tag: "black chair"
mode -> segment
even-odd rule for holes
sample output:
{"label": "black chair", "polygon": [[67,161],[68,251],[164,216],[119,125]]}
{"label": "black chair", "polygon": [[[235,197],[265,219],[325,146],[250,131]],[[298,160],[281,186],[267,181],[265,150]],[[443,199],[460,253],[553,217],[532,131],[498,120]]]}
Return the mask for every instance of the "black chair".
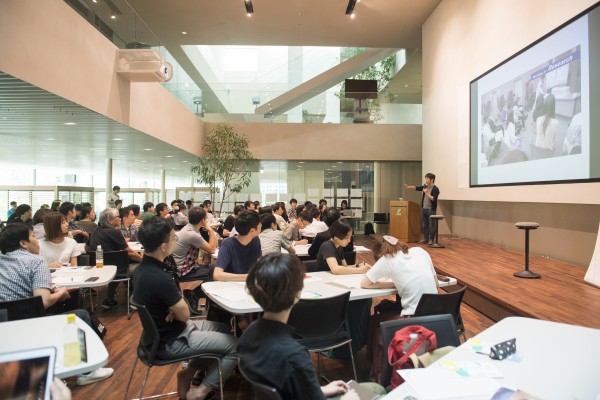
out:
{"label": "black chair", "polygon": [[2,314],[5,314],[4,319],[0,319],[0,322],[13,321],[32,318],[42,317],[46,315],[46,314],[41,296],[36,296],[23,299],[0,302],[0,310],[3,310]]}
{"label": "black chair", "polygon": [[128,318],[131,314],[130,301],[130,286],[129,263],[129,257],[126,249],[120,251],[108,252],[104,252],[104,265],[115,265],[117,268],[116,274],[111,283],[125,282],[127,287],[127,308]]}
{"label": "black chair", "polygon": [[249,378],[245,371],[240,362],[238,362],[238,368],[243,377],[250,383],[253,389],[255,400],[282,400],[276,388],[270,386],[256,381]]}
{"label": "black chair", "polygon": [[[158,330],[155,323],[146,306],[134,303],[132,303],[138,311],[143,330],[137,349],[137,356],[133,366],[124,396],[127,400],[127,395],[138,360],[139,360],[148,367],[145,375],[140,394],[139,399],[143,399],[143,394],[149,373],[152,366],[161,366],[178,363],[192,359],[213,359],[217,362],[219,373],[219,383],[221,400],[223,400],[223,384],[221,362],[221,355],[210,353],[200,353],[193,356],[177,356],[170,358],[158,358],[157,354],[160,338]],[[174,396],[178,392],[173,392],[165,394],[151,396],[152,399],[161,397]]]}
{"label": "black chair", "polygon": [[350,292],[348,291],[337,296],[317,299],[302,299],[293,307],[287,324],[294,327],[294,338],[311,352],[317,353],[317,375],[320,375],[320,353],[329,350],[345,345],[349,346],[354,376],[357,381],[357,376],[350,338],[347,314]]}
{"label": "black chair", "polygon": [[460,311],[460,307],[467,287],[464,287],[454,292],[441,294],[423,294],[420,299],[413,317],[446,314],[450,314],[453,316],[455,324],[459,333],[462,334],[464,339],[466,340],[465,330]]}
{"label": "black chair", "polygon": [[317,270],[317,261],[315,260],[303,260],[302,263],[303,263],[307,273],[316,272]]}
{"label": "black chair", "polygon": [[[375,225],[389,225],[389,213],[374,213],[374,217],[373,221]],[[386,228],[386,232],[387,234],[387,230]]]}
{"label": "black chair", "polygon": [[437,348],[448,346],[459,346],[460,342],[455,324],[452,315],[448,314],[442,315],[436,315],[416,317],[387,321],[380,323],[383,339],[383,350],[384,359],[379,361],[375,360],[373,362],[381,362],[383,366],[383,386],[387,387],[390,383],[391,376],[393,372],[387,357],[387,350],[393,338],[396,331],[408,326],[422,326],[436,333]]}

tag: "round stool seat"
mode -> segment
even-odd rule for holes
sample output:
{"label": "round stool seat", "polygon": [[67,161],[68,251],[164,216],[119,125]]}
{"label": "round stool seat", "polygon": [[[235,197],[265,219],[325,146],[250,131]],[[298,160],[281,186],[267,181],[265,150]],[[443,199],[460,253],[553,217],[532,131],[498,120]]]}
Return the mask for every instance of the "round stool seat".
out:
{"label": "round stool seat", "polygon": [[444,216],[442,215],[431,215],[430,218],[433,219],[439,220],[444,219]]}
{"label": "round stool seat", "polygon": [[514,225],[519,229],[536,229],[540,227],[539,223],[533,222],[518,222]]}

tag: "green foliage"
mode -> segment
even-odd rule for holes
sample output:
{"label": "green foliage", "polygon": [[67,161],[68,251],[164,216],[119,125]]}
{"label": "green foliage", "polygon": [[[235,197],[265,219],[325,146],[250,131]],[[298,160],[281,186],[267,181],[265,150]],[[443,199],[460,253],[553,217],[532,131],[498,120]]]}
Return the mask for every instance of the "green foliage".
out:
{"label": "green foliage", "polygon": [[251,168],[255,161],[252,154],[248,149],[248,139],[242,134],[238,134],[230,124],[219,124],[209,133],[203,146],[205,157],[198,159],[197,164],[191,168],[192,173],[196,174],[196,181],[211,186],[211,200],[213,204],[218,182],[223,184],[223,190],[219,210],[221,214],[223,203],[231,194],[240,192],[251,184]]}

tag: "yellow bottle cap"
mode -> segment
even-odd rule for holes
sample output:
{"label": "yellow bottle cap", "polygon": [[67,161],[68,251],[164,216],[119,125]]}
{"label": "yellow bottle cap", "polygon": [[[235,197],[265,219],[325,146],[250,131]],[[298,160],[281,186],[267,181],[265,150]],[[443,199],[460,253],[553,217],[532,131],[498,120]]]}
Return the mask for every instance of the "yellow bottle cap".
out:
{"label": "yellow bottle cap", "polygon": [[76,318],[76,315],[72,313],[67,315],[67,322],[70,323],[75,322]]}

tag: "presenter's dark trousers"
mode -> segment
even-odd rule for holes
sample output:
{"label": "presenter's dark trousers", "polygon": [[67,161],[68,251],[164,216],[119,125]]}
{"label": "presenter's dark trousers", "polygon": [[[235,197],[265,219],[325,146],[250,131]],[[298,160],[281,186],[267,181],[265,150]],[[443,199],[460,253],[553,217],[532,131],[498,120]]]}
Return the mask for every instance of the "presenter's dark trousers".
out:
{"label": "presenter's dark trousers", "polygon": [[428,242],[433,239],[432,237],[434,233],[433,223],[429,216],[436,214],[430,209],[422,209],[421,215],[421,219],[423,238],[423,242]]}

